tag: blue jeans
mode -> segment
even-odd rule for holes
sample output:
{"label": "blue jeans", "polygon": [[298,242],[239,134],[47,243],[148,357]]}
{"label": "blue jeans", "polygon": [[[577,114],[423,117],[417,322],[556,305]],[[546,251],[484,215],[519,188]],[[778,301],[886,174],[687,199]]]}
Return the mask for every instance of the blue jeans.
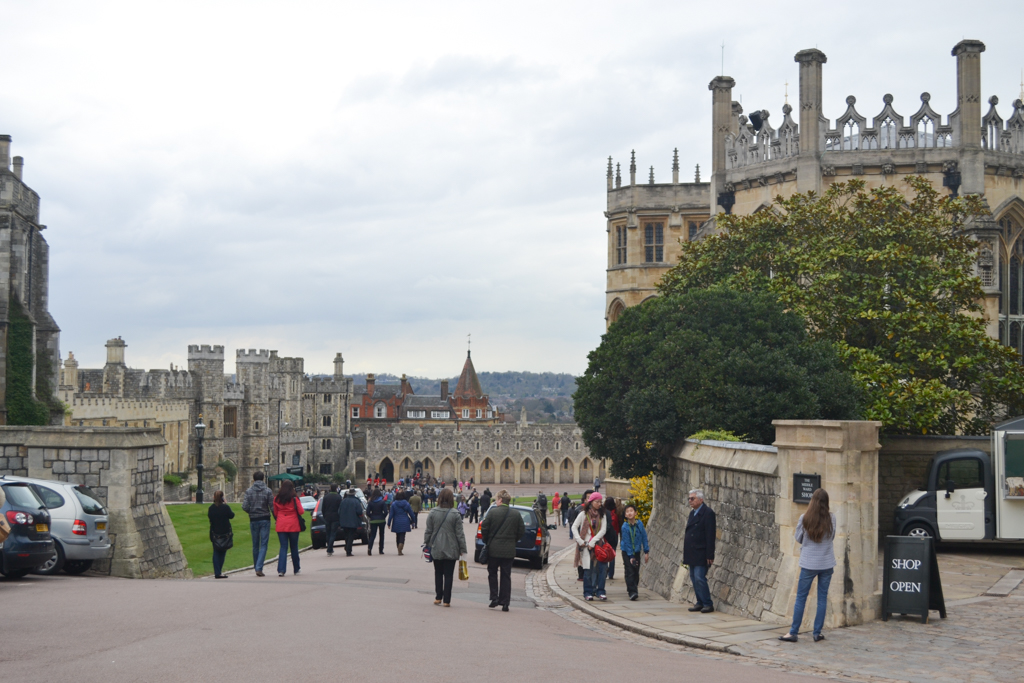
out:
{"label": "blue jeans", "polygon": [[300,568],[298,546],[299,532],[278,532],[280,547],[278,562],[278,574],[286,573],[287,565],[288,549],[290,545],[292,560],[293,572],[297,573]]}
{"label": "blue jeans", "polygon": [[584,597],[593,596],[601,596],[606,594],[605,586],[607,567],[607,563],[593,561],[590,569],[584,570]]}
{"label": "blue jeans", "polygon": [[220,550],[214,549],[213,554],[213,559],[214,576],[221,576],[226,556],[226,550]]}
{"label": "blue jeans", "polygon": [[817,577],[817,605],[813,630],[813,635],[820,635],[825,619],[827,603],[827,595],[834,569],[820,570],[813,570],[801,568],[794,609],[794,616],[790,632],[793,636],[798,633],[812,581]]}
{"label": "blue jeans", "polygon": [[713,607],[713,604],[706,576],[709,568],[707,564],[695,565],[690,567],[690,575],[697,603],[705,607]]}
{"label": "blue jeans", "polygon": [[270,531],[270,518],[250,522],[250,527],[253,550],[253,562],[255,571],[262,571],[264,564],[268,548]]}

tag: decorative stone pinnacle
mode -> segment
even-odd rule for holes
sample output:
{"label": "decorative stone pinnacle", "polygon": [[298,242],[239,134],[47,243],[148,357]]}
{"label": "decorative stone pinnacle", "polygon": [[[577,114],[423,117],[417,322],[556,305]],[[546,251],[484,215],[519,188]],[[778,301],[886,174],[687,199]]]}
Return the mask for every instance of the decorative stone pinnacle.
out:
{"label": "decorative stone pinnacle", "polygon": [[699,183],[700,181],[701,183],[700,172],[700,167],[699,163],[696,164],[695,173],[695,182]]}
{"label": "decorative stone pinnacle", "polygon": [[621,171],[620,164],[616,162],[615,169],[615,187],[621,187]]}
{"label": "decorative stone pinnacle", "polygon": [[608,158],[607,176],[610,180],[612,178],[613,168],[613,163],[612,158],[610,155]]}
{"label": "decorative stone pinnacle", "polygon": [[654,167],[652,166],[650,167],[649,184],[653,185],[655,183],[654,174]]}
{"label": "decorative stone pinnacle", "polygon": [[672,171],[677,173],[679,169],[678,148],[674,148],[673,160]]}
{"label": "decorative stone pinnacle", "polygon": [[631,150],[631,156],[630,171],[631,173],[635,173],[636,169],[635,156],[635,150]]}

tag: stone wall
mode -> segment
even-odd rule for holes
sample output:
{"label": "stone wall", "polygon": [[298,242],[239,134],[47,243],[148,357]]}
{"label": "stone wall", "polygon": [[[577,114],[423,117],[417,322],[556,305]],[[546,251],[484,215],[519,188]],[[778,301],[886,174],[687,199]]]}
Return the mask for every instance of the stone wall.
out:
{"label": "stone wall", "polygon": [[686,441],[678,447],[668,471],[655,479],[653,512],[650,521],[651,565],[642,575],[642,582],[648,588],[673,601],[694,602],[694,595],[688,574],[681,569],[684,532],[690,510],[686,495],[691,488],[704,489],[706,504],[716,512],[718,538],[715,561],[708,575],[710,588],[716,600],[716,608],[724,612],[758,619],[773,603],[778,568],[781,557],[775,513],[778,480],[775,448],[747,443]]}
{"label": "stone wall", "polygon": [[959,448],[969,448],[991,453],[991,438],[987,436],[958,436],[923,435],[919,436],[882,436],[879,457],[879,488],[878,492],[879,510],[879,533],[881,538],[893,532],[894,511],[899,502],[907,493],[924,486],[929,462],[937,452]]}
{"label": "stone wall", "polygon": [[63,481],[89,486],[108,509],[109,536],[114,550],[110,559],[94,563],[94,569],[111,575],[134,578],[176,577],[183,578],[191,576],[177,536],[162,501],[162,467],[166,442],[155,428],[35,427],[0,427],[0,444],[3,454],[0,458],[0,473]]}

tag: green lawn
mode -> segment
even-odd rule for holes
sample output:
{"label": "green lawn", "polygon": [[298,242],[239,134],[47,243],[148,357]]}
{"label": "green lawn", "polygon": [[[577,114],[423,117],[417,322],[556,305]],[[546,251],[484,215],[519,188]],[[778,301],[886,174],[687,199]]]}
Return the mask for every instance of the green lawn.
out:
{"label": "green lawn", "polygon": [[[208,505],[188,504],[166,506],[184,551],[189,566],[196,577],[213,574],[212,558],[213,550],[209,535]],[[252,565],[251,539],[248,514],[242,511],[240,503],[228,503],[235,513],[235,517],[232,521],[234,540],[234,547],[227,552],[224,571]],[[279,544],[272,522],[270,538],[267,555],[267,563],[278,554]],[[311,544],[309,529],[311,522],[307,516],[307,530],[300,534],[299,547],[303,548]]]}

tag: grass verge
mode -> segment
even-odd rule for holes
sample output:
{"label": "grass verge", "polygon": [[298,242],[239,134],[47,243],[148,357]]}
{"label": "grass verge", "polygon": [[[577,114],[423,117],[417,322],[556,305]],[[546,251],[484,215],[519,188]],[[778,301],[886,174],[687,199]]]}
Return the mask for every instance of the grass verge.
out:
{"label": "grass verge", "polygon": [[[166,506],[190,568],[196,577],[213,574],[212,556],[213,550],[209,535],[208,505],[183,504]],[[232,521],[234,540],[234,547],[228,551],[225,560],[224,571],[252,565],[252,545],[248,514],[242,511],[240,503],[227,503],[235,513],[235,517]],[[267,561],[278,554],[279,544],[272,522]],[[307,531],[300,533],[299,544],[300,548],[310,545],[309,519],[307,517]]]}

